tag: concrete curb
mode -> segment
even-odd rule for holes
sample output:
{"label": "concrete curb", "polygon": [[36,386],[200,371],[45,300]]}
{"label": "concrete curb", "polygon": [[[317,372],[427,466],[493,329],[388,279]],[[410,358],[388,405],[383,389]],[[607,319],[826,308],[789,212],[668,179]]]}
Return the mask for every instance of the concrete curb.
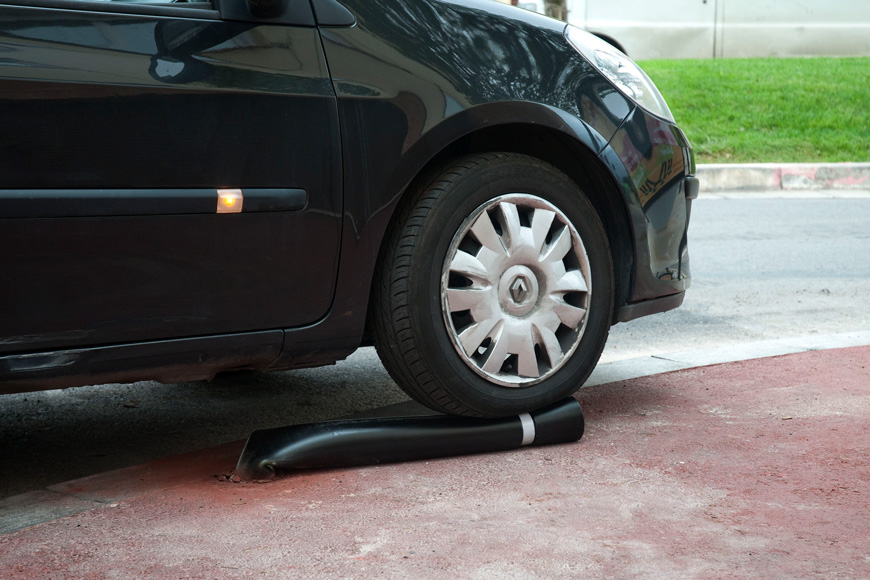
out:
{"label": "concrete curb", "polygon": [[788,164],[766,163],[757,164],[698,164],[696,173],[700,181],[700,193],[730,192],[741,191],[764,192],[833,190],[870,190],[870,163],[792,163]]}
{"label": "concrete curb", "polygon": [[833,334],[802,336],[734,344],[632,358],[599,364],[584,385],[584,388],[677,371],[713,365],[724,364],[812,351],[836,349],[870,345],[870,331],[853,331]]}

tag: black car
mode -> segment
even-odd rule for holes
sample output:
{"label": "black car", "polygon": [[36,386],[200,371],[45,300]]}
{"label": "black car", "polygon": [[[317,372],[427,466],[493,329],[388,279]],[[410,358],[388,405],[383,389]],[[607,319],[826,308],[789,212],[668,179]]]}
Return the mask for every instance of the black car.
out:
{"label": "black car", "polygon": [[334,363],[363,345],[374,344],[391,375],[412,397],[442,412],[489,417],[528,411],[575,392],[593,370],[612,324],[676,308],[690,282],[686,237],[691,199],[697,195],[693,151],[655,87],[634,63],[609,45],[564,23],[488,0],[229,0],[178,2],[145,0],[0,0],[0,393],[152,379],[167,382],[210,378],[223,370],[305,368]]}

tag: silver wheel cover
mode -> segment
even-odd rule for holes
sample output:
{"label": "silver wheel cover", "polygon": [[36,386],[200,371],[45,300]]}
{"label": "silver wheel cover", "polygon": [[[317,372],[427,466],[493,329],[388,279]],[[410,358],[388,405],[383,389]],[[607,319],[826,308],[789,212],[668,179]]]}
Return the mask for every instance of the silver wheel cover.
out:
{"label": "silver wheel cover", "polygon": [[489,201],[477,208],[462,224],[452,240],[443,265],[440,290],[443,316],[451,341],[462,359],[474,372],[491,382],[510,387],[531,386],[548,378],[564,365],[576,349],[585,329],[592,288],[587,254],[579,234],[565,215],[548,201],[530,194],[508,194]]}

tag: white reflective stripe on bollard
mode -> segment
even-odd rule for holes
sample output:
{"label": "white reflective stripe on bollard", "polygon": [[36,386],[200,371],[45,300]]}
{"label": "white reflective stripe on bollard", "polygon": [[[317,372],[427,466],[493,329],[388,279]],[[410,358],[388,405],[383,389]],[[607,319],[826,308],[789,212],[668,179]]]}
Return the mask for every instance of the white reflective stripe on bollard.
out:
{"label": "white reflective stripe on bollard", "polygon": [[523,431],[523,436],[521,446],[529,445],[533,443],[535,438],[535,424],[533,419],[529,413],[524,413],[519,415]]}

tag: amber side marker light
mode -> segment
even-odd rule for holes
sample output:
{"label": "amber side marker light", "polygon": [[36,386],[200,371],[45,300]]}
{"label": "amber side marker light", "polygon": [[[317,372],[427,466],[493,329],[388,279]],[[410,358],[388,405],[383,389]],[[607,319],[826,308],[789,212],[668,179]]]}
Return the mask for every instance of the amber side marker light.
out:
{"label": "amber side marker light", "polygon": [[241,189],[220,189],[216,191],[218,195],[217,206],[217,213],[238,213],[242,212],[243,202],[243,195]]}

